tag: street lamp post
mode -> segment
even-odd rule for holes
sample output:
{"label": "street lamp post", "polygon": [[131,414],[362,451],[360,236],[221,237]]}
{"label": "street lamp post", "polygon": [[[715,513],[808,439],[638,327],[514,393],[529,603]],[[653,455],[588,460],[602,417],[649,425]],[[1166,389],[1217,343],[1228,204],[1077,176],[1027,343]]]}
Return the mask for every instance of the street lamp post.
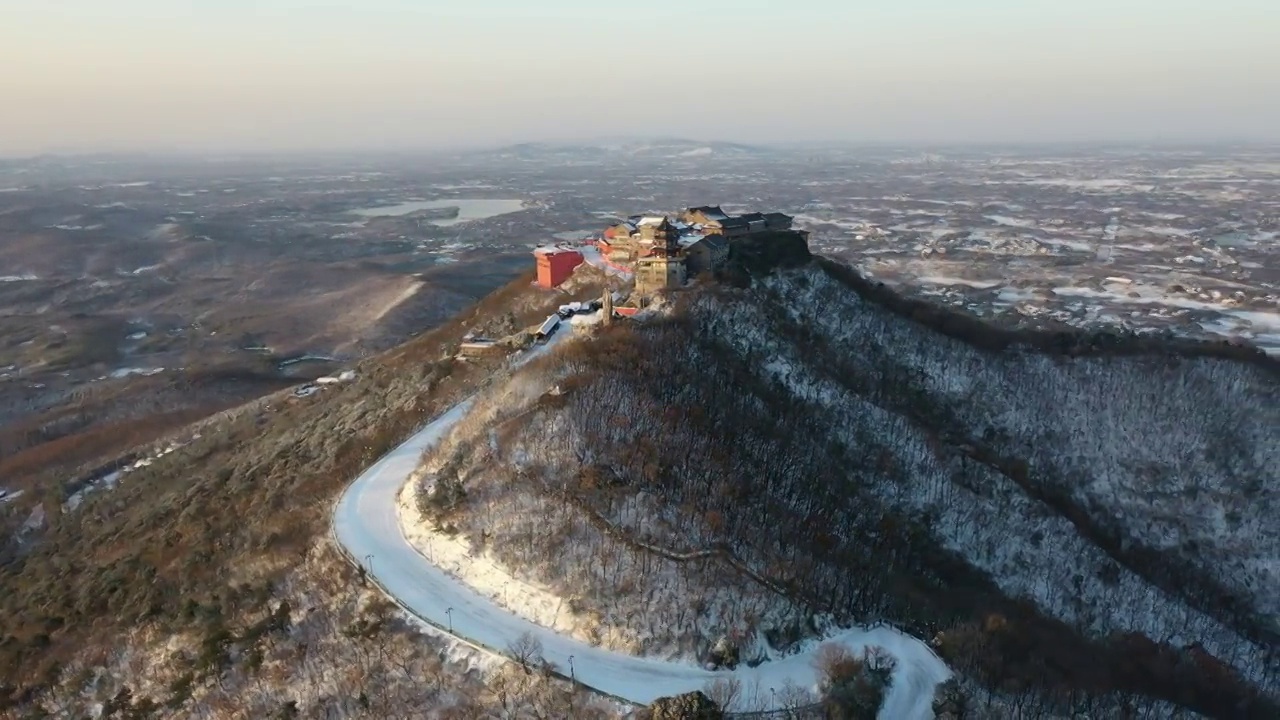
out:
{"label": "street lamp post", "polygon": [[448,622],[449,632],[451,633],[453,632],[451,615],[453,608],[449,606],[445,611],[448,618]]}
{"label": "street lamp post", "polygon": [[365,556],[366,566],[366,572],[371,575],[372,573],[372,562],[374,555],[372,554],[368,554]]}
{"label": "street lamp post", "polygon": [[778,709],[777,705],[775,688],[770,687],[771,697],[771,710],[776,710]]}
{"label": "street lamp post", "polygon": [[569,689],[568,700],[571,714],[573,710],[573,706],[575,689],[572,685],[576,684],[576,676],[573,663],[574,657],[573,655],[568,655],[568,663],[570,668],[571,678],[571,688]]}

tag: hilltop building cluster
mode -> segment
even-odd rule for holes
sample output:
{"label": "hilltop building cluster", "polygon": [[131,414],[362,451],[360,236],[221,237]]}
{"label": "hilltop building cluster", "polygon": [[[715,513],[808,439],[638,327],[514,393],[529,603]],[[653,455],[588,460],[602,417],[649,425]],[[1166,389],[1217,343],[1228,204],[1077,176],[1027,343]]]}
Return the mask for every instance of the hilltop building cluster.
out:
{"label": "hilltop building cluster", "polygon": [[536,250],[539,284],[549,288],[558,286],[568,278],[576,267],[585,261],[587,253],[597,253],[605,264],[634,275],[636,296],[644,297],[663,290],[681,287],[692,277],[718,270],[728,257],[731,244],[739,239],[761,233],[792,230],[793,218],[781,212],[729,215],[717,206],[689,207],[673,219],[665,215],[635,215],[605,229],[601,237],[591,239],[583,250],[566,247],[543,247]]}

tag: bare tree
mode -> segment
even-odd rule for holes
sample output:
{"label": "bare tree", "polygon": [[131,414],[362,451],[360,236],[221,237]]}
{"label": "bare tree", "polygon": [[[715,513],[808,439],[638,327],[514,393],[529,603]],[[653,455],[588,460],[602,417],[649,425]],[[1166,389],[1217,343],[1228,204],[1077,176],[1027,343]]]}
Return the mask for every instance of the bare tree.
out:
{"label": "bare tree", "polygon": [[530,632],[525,632],[508,644],[508,650],[512,657],[519,663],[526,673],[530,672],[532,666],[540,664],[543,658],[543,647],[541,641]]}
{"label": "bare tree", "polygon": [[762,712],[771,709],[771,694],[768,689],[761,685],[758,677],[744,688],[740,704],[742,713]]}
{"label": "bare tree", "polygon": [[723,711],[731,710],[742,693],[742,681],[736,677],[727,677],[710,681],[704,685],[703,692]]}
{"label": "bare tree", "polygon": [[811,690],[796,683],[792,679],[788,678],[777,692],[776,698],[778,706],[775,710],[784,710],[787,717],[795,717],[795,712],[817,703],[817,699]]}
{"label": "bare tree", "polygon": [[813,661],[813,665],[818,672],[821,685],[826,690],[858,675],[862,668],[862,663],[844,645],[832,642],[821,645]]}

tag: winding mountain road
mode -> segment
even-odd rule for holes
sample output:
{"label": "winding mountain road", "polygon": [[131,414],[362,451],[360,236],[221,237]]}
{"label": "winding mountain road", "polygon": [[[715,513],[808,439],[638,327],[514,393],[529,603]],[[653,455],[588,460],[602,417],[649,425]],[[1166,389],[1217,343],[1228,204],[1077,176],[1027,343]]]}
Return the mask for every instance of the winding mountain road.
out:
{"label": "winding mountain road", "polygon": [[[544,658],[564,674],[593,689],[643,705],[658,698],[698,690],[717,678],[735,677],[742,681],[746,704],[756,697],[767,706],[788,679],[807,688],[818,682],[812,663],[817,643],[804,652],[752,668],[743,667],[733,671],[710,671],[692,664],[637,657],[593,646],[536,624],[510,612],[430,563],[404,536],[397,514],[397,496],[425,452],[470,410],[471,398],[454,406],[361,474],[346,490],[336,505],[333,523],[335,537],[355,561],[364,563],[373,579],[406,610],[466,641],[504,654],[510,642],[527,632],[541,640]],[[879,716],[886,720],[913,720],[931,718],[934,689],[951,675],[943,662],[921,641],[888,627],[846,630],[823,641],[843,643],[858,654],[867,646],[881,646],[898,660],[892,683]]]}

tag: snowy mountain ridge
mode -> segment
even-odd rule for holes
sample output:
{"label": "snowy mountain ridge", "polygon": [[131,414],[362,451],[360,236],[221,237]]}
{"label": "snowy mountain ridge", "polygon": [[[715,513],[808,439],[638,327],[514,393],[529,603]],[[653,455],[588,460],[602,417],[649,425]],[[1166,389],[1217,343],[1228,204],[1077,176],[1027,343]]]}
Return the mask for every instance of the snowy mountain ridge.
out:
{"label": "snowy mountain ridge", "polygon": [[[798,268],[755,276],[733,288],[712,284],[678,295],[667,315],[612,330],[539,361],[517,380],[478,401],[475,414],[426,457],[424,472],[461,490],[446,507],[421,503],[426,517],[563,597],[607,637],[626,637],[635,650],[719,663],[726,639],[744,659],[772,654],[814,635],[817,617],[829,615],[848,625],[886,619],[932,642],[974,696],[1015,712],[1067,713],[1082,708],[1105,714],[1128,704],[1166,715],[1173,706],[1211,715],[1266,718],[1280,696],[1280,661],[1274,656],[1280,583],[1280,534],[1270,521],[1279,509],[1280,438],[1275,366],[1238,348],[1136,347],[1126,340],[1078,336],[998,343],[958,339],[953,317],[906,313],[832,263],[821,260]],[[651,555],[645,545],[682,553],[716,547],[736,562],[681,563]]]}

